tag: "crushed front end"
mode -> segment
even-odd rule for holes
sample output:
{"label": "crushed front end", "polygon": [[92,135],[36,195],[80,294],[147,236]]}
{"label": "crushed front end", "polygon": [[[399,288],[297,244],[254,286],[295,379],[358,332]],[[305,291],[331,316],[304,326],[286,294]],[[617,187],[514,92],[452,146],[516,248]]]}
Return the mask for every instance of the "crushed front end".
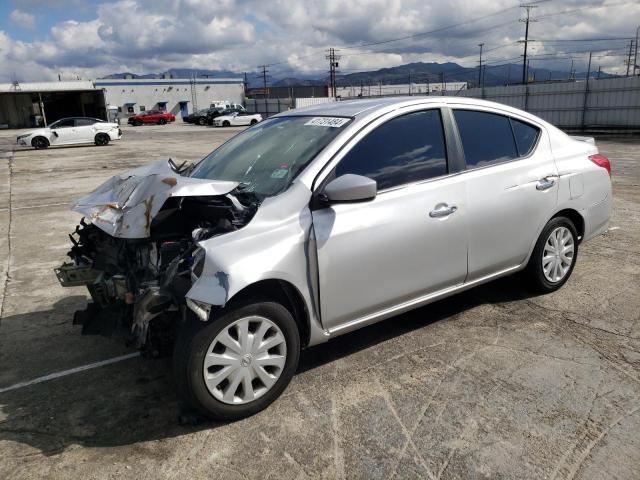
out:
{"label": "crushed front end", "polygon": [[77,201],[73,209],[86,215],[70,236],[72,244],[68,256],[72,259],[54,270],[63,287],[86,286],[92,299],[86,309],[75,313],[73,322],[82,325],[82,333],[125,337],[129,344],[152,356],[163,356],[171,352],[178,326],[189,310],[185,297],[204,264],[204,251],[198,247],[198,241],[242,228],[255,214],[258,205],[234,192],[236,185],[225,182],[197,181],[181,175],[182,171],[170,162],[160,162],[111,179],[89,195]]}

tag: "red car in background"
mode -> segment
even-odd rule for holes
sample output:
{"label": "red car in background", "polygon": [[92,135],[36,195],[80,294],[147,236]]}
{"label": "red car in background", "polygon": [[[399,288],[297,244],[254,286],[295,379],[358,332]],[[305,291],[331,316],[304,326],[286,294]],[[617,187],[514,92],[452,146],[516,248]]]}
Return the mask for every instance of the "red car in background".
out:
{"label": "red car in background", "polygon": [[137,126],[144,124],[158,124],[163,125],[169,122],[175,122],[175,115],[165,111],[159,110],[151,110],[133,116],[128,118],[128,123],[132,125]]}

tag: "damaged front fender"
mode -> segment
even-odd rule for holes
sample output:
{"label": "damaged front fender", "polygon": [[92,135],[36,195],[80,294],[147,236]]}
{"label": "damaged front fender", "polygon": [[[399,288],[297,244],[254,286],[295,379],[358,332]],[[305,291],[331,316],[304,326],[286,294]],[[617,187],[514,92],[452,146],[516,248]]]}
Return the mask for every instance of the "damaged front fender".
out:
{"label": "damaged front fender", "polygon": [[318,307],[317,273],[315,248],[310,248],[313,238],[312,217],[308,205],[312,193],[302,183],[294,182],[290,188],[276,197],[268,198],[263,202],[250,223],[243,228],[229,233],[201,241],[197,244],[204,252],[204,263],[198,275],[193,275],[193,283],[186,296],[188,306],[203,320],[207,320],[210,315],[204,315],[202,308],[210,310],[212,306],[223,307],[242,290],[263,280],[276,280],[286,282],[294,287],[301,295],[309,315],[310,344],[319,343],[328,339],[321,326]]}

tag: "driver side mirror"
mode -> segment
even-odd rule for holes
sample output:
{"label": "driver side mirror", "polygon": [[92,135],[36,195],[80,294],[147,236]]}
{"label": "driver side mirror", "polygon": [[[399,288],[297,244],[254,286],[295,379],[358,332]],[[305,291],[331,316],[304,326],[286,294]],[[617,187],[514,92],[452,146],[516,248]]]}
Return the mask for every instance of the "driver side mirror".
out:
{"label": "driver side mirror", "polygon": [[375,198],[377,193],[377,182],[370,178],[364,176],[352,174],[345,174],[333,180],[326,185],[324,189],[324,193],[326,197],[331,203],[347,202],[357,202],[371,200]]}

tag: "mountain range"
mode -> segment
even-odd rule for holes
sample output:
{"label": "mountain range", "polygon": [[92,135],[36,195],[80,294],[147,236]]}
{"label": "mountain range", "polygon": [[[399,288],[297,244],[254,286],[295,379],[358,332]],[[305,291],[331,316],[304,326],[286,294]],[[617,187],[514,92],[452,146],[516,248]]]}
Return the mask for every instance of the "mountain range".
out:
{"label": "mountain range", "polygon": [[[470,87],[479,85],[479,71],[477,67],[463,67],[456,63],[416,62],[398,66],[366,71],[343,74],[338,73],[336,79],[338,86],[359,85],[396,84],[438,82],[467,82]],[[177,78],[203,77],[222,78],[243,78],[244,74],[226,70],[192,69],[170,69],[165,72],[139,75],[127,72],[112,74],[103,78],[111,79],[131,77],[136,78],[161,78],[167,75]],[[508,83],[520,83],[522,79],[522,63],[484,66],[484,86],[504,85]],[[530,67],[528,73],[530,80],[541,81],[578,79],[586,77],[586,72],[578,72]],[[293,75],[269,78],[269,86],[320,85],[327,85],[328,78],[306,75]],[[246,75],[249,88],[258,88],[262,86],[261,78],[254,73]],[[602,72],[598,75],[604,78],[617,76]],[[592,71],[590,75],[595,76],[597,71]]]}

